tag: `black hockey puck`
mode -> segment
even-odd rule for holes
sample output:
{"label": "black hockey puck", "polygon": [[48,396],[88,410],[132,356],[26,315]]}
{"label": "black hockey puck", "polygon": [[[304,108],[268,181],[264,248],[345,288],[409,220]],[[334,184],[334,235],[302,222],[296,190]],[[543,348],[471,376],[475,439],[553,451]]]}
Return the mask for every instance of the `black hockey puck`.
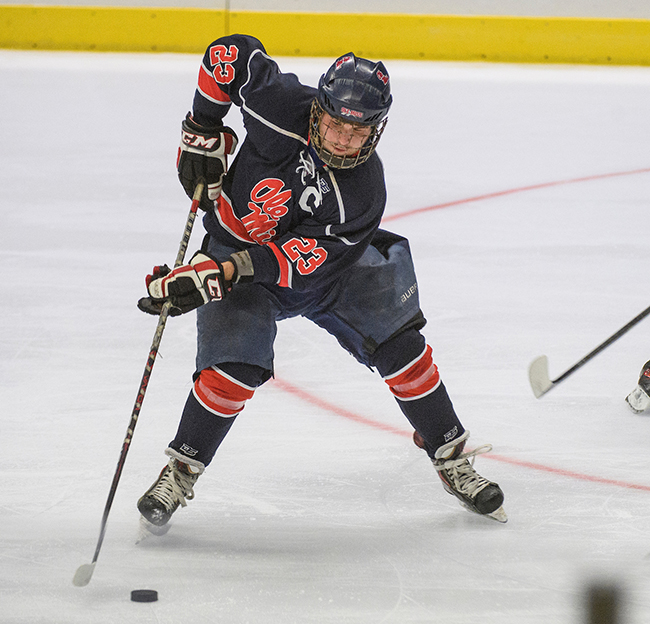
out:
{"label": "black hockey puck", "polygon": [[131,593],[131,600],[137,602],[154,602],[158,600],[158,596],[157,591],[153,590],[143,589],[138,590],[133,590]]}

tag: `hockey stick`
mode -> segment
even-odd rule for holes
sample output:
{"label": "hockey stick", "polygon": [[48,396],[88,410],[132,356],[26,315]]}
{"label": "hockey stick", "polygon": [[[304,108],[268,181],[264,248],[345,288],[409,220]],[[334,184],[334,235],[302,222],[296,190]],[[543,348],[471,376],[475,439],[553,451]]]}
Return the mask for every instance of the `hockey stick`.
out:
{"label": "hockey stick", "polygon": [[538,357],[529,365],[529,380],[535,397],[539,398],[556,385],[565,379],[622,336],[634,326],[650,314],[650,307],[648,307],[592,351],[589,353],[577,363],[554,380],[550,379],[548,371],[548,358],[544,355]]}
{"label": "hockey stick", "polygon": [[[73,585],[80,587],[88,585],[93,574],[106,531],[107,520],[130,446],[151,374],[155,361],[171,306],[171,302],[167,301],[162,308],[137,396],[135,402],[111,486],[101,522],[99,537],[91,564],[82,564],[77,570],[73,579]],[[175,263],[175,267],[180,266],[183,262],[192,231],[204,185],[203,181],[199,183],[196,188]]]}

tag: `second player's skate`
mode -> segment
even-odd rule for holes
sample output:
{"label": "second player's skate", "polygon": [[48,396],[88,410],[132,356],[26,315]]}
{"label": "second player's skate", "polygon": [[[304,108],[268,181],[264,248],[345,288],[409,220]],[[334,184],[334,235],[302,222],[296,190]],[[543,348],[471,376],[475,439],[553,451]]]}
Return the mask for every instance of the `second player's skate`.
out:
{"label": "second player's skate", "polygon": [[650,360],[644,366],[641,372],[638,383],[635,389],[626,397],[626,401],[632,410],[637,413],[640,413],[650,409]]}
{"label": "second player's skate", "polygon": [[[484,445],[466,453],[463,450],[470,433],[466,431],[461,437],[450,442],[437,449],[433,463],[446,491],[458,498],[462,506],[475,513],[485,516],[502,523],[507,522],[507,516],[503,508],[504,495],[499,485],[486,479],[477,473],[473,467],[474,460],[477,455],[488,452],[492,449],[491,445]],[[413,437],[416,445],[424,449],[424,441],[416,431]]]}

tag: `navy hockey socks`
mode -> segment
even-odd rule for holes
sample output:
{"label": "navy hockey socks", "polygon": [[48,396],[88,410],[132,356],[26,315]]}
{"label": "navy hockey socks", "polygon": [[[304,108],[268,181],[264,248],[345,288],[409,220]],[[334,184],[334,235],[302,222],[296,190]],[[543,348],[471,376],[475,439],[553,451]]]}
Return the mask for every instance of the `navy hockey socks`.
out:
{"label": "navy hockey socks", "polygon": [[209,411],[198,401],[193,392],[189,393],[175,438],[168,446],[183,455],[200,462],[206,466],[211,462],[218,448],[234,422],[236,415],[229,417],[220,417]]}
{"label": "navy hockey socks", "polygon": [[399,334],[381,345],[377,350],[374,357],[374,364],[394,395],[401,410],[414,428],[424,440],[425,450],[433,459],[436,449],[462,435],[465,431],[455,411],[432,357],[432,350],[421,333],[413,328]]}
{"label": "navy hockey socks", "polygon": [[200,371],[195,377],[194,386],[187,399],[175,438],[169,446],[183,455],[196,460],[208,466],[237,416],[244,408],[246,401],[252,397],[256,388],[269,378],[271,372],[257,366],[243,364],[225,363]]}

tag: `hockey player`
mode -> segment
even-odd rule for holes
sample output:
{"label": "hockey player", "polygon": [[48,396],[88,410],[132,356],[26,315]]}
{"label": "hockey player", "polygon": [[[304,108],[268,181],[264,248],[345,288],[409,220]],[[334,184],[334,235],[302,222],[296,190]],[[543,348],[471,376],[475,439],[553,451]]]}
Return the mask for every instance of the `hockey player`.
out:
{"label": "hockey player", "polygon": [[[159,528],[167,523],[176,509],[194,497],[194,486],[248,400],[273,374],[273,345],[278,320],[302,315],[333,335],[358,361],[378,371],[415,431],[414,442],[427,452],[446,489],[471,511],[506,522],[500,486],[480,476],[473,468],[475,455],[491,450],[489,445],[466,452],[468,434],[455,412],[432,356],[432,350],[420,332],[426,321],[419,307],[416,279],[407,239],[378,228],[387,201],[383,167],[375,149],[385,127],[392,100],[389,77],[384,64],[346,54],[337,59],[319,81],[318,90],[301,84],[294,74],[283,74],[256,38],[237,34],[216,40],[207,48],[200,70],[192,110],[182,123],[182,137],[177,165],[181,183],[190,197],[201,179],[208,187],[201,200],[207,237],[188,264],[172,270],[159,266],[146,278],[149,296],[139,302],[142,310],[158,314],[163,302],[171,299],[173,315],[197,309],[198,345],[194,383],[183,410],[176,435],[166,451],[170,461],[137,505],[144,519]],[[247,135],[228,171],[226,160],[236,150],[237,136],[222,122],[232,104],[241,110]]]}
{"label": "hockey player", "polygon": [[637,413],[640,413],[650,409],[650,360],[643,365],[636,388],[626,397],[626,401],[632,410]]}

